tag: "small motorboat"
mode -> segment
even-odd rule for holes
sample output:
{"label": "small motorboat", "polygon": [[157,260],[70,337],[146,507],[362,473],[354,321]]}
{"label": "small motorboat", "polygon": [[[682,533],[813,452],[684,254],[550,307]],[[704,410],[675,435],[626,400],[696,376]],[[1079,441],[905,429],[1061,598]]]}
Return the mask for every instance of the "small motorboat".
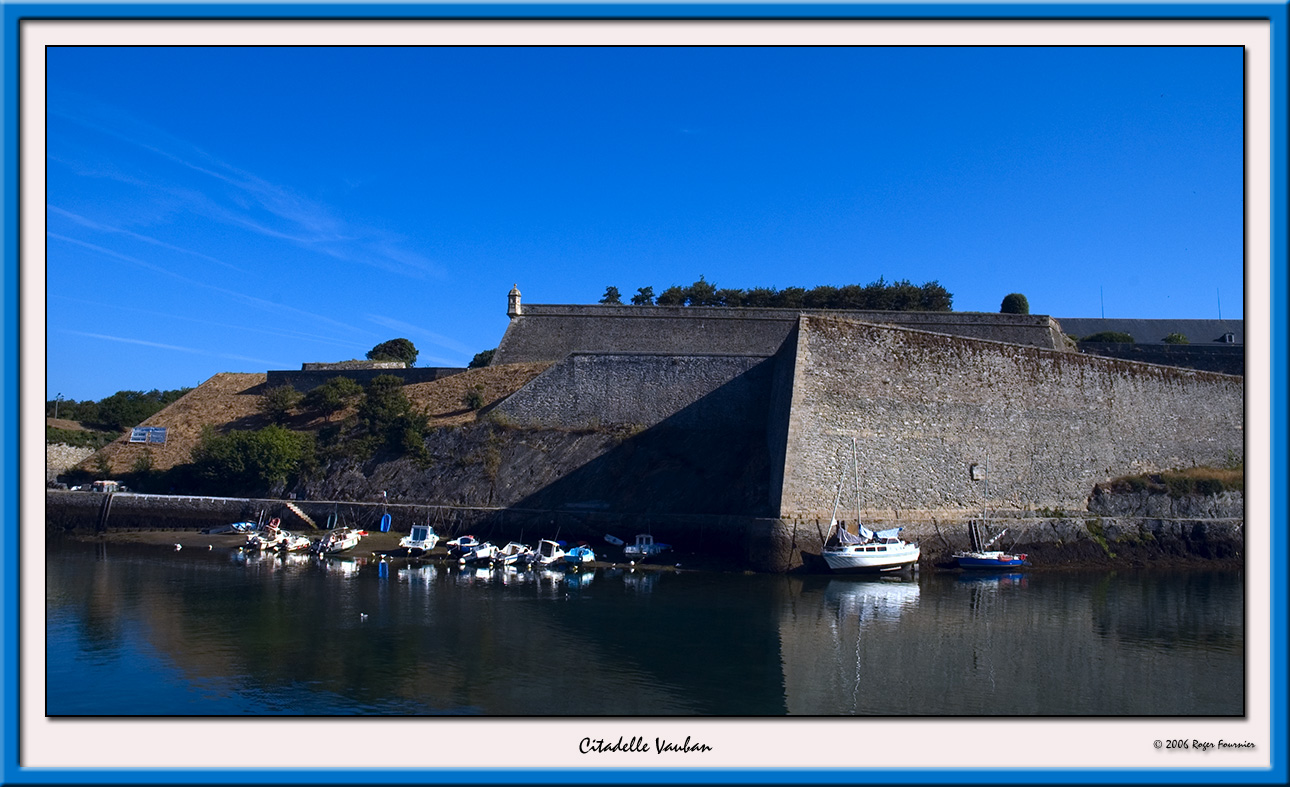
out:
{"label": "small motorboat", "polygon": [[631,561],[641,561],[670,550],[672,545],[656,542],[651,534],[638,534],[635,539],[635,543],[624,548],[624,557]]}
{"label": "small motorboat", "polygon": [[596,560],[596,556],[591,547],[584,543],[581,543],[566,552],[564,556],[564,562],[569,565],[575,566],[588,564]]}
{"label": "small motorboat", "polygon": [[514,541],[507,543],[503,548],[498,549],[494,557],[494,563],[503,566],[509,566],[527,563],[525,558],[533,553],[532,548]]}
{"label": "small motorboat", "polygon": [[341,528],[329,532],[313,543],[310,549],[317,554],[324,555],[341,553],[357,546],[365,532],[360,530],[349,528]]}
{"label": "small motorboat", "polygon": [[464,535],[448,541],[445,544],[449,551],[449,557],[454,558],[460,558],[476,548],[480,542],[472,535]]}
{"label": "small motorboat", "polygon": [[285,531],[281,531],[282,537],[278,542],[276,548],[280,553],[301,552],[307,550],[312,546],[313,542],[307,537]]}
{"label": "small motorboat", "polygon": [[427,525],[412,525],[410,534],[400,540],[399,546],[409,556],[416,556],[423,555],[436,547],[439,541],[439,537],[434,531],[432,526]]}
{"label": "small motorboat", "polygon": [[489,542],[478,543],[473,549],[463,554],[459,560],[461,562],[475,564],[491,563],[498,551],[497,547]]}
{"label": "small motorboat", "polygon": [[273,518],[266,524],[255,531],[248,534],[242,548],[246,551],[269,551],[276,550],[285,538],[285,532],[280,529],[280,522],[279,518]]}
{"label": "small motorboat", "polygon": [[538,567],[548,567],[562,561],[565,556],[565,552],[561,543],[553,540],[544,540],[539,541],[534,562]]}

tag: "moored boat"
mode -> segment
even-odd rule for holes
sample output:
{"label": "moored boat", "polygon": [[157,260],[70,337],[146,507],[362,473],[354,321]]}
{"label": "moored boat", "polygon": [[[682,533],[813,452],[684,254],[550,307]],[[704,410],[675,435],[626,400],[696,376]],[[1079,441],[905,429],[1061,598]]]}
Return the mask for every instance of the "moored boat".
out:
{"label": "moored boat", "polygon": [[463,535],[445,542],[445,546],[449,549],[449,557],[459,559],[477,547],[480,542],[472,535]]}
{"label": "moored boat", "polygon": [[459,558],[459,561],[466,563],[482,564],[491,562],[498,551],[497,547],[489,542],[483,542],[478,544]]}
{"label": "moored boat", "polygon": [[637,535],[634,543],[625,547],[624,552],[625,558],[631,561],[640,561],[658,555],[671,549],[671,545],[655,541],[653,535],[646,533]]}
{"label": "moored boat", "polygon": [[974,521],[969,524],[970,549],[966,551],[955,553],[953,556],[960,568],[971,570],[993,570],[1012,569],[1026,565],[1027,554],[990,549],[993,544],[1007,532],[1006,528],[988,540],[983,540],[983,525]]}
{"label": "moored boat", "polygon": [[545,567],[562,561],[565,556],[565,552],[561,544],[557,541],[544,539],[539,541],[535,557],[533,562],[540,567]]}
{"label": "moored boat", "polygon": [[494,557],[494,563],[503,566],[510,566],[526,562],[525,558],[533,552],[531,548],[523,544],[511,541],[502,548],[498,549]]}
{"label": "moored boat", "polygon": [[248,534],[242,548],[247,551],[267,551],[276,550],[285,539],[287,534],[279,528],[280,522],[279,518],[274,518],[257,530]]}
{"label": "moored boat", "polygon": [[322,555],[341,553],[357,546],[365,532],[351,528],[341,528],[328,532],[321,538],[313,543],[310,549],[316,553]]}
{"label": "moored boat", "polygon": [[839,573],[872,573],[901,571],[917,565],[921,552],[917,544],[909,543],[898,537],[899,527],[876,532],[869,530],[860,519],[861,500],[859,467],[855,443],[853,439],[852,448],[856,493],[857,533],[853,534],[836,518],[845,476],[845,471],[839,481],[829,532],[825,535],[821,555],[832,572]]}
{"label": "moored boat", "polygon": [[574,566],[588,564],[596,560],[596,556],[591,547],[584,543],[581,543],[566,552],[564,559],[565,563]]}
{"label": "moored boat", "polygon": [[439,539],[432,526],[427,525],[413,525],[409,534],[400,540],[399,546],[409,556],[417,556],[425,554],[437,546]]}

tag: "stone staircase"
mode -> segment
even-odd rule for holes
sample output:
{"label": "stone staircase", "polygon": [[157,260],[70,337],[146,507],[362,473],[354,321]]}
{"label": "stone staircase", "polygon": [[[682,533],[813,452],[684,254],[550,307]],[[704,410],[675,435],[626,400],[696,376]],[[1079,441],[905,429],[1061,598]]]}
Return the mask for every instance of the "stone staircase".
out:
{"label": "stone staircase", "polygon": [[285,505],[289,509],[305,522],[313,529],[318,529],[318,527],[314,520],[308,515],[298,506],[293,502],[289,501],[285,501]]}

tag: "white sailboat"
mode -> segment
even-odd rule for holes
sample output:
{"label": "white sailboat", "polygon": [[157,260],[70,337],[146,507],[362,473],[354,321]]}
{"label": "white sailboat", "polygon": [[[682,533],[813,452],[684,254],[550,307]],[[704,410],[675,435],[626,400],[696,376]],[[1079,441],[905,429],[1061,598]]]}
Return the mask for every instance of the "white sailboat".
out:
{"label": "white sailboat", "polygon": [[851,534],[836,518],[845,476],[845,471],[840,479],[829,531],[825,536],[822,556],[832,571],[838,573],[865,573],[899,571],[916,565],[921,553],[918,545],[906,542],[897,536],[901,528],[895,528],[874,532],[865,527],[860,518],[860,484],[855,442],[853,438],[852,449],[856,488],[857,534]]}

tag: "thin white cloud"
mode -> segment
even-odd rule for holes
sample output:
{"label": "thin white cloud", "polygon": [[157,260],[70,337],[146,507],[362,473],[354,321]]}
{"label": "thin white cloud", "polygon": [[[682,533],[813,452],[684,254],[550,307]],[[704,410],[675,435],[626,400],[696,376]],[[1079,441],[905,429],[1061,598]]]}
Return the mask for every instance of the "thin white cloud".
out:
{"label": "thin white cloud", "polygon": [[185,283],[217,292],[242,303],[263,310],[268,316],[280,318],[286,315],[295,315],[336,327],[353,335],[375,337],[375,333],[359,329],[353,326],[328,317],[224,288],[178,274],[163,267],[90,243],[55,233],[47,233],[47,238],[53,239],[81,246],[102,254],[141,266],[147,269],[179,280]]}
{"label": "thin white cloud", "polygon": [[121,228],[108,226],[55,206],[47,204],[47,210],[88,228],[105,233],[119,234],[163,248],[200,258],[229,268],[240,273],[247,273],[244,269],[205,254],[173,245],[151,237],[143,235]]}
{"label": "thin white cloud", "polygon": [[46,297],[52,300],[60,300],[92,306],[98,309],[108,309],[148,315],[150,319],[161,319],[169,321],[180,321],[209,326],[226,330],[236,330],[285,339],[304,341],[333,346],[352,352],[365,351],[365,345],[351,340],[287,329],[262,327],[266,324],[277,325],[273,323],[262,323],[256,322],[231,324],[162,312],[154,310],[143,309],[109,303],[100,303],[53,294]]}
{"label": "thin white cloud", "polygon": [[64,329],[60,332],[64,333],[103,340],[169,350],[207,356],[229,359],[247,361],[264,365],[268,368],[275,367],[282,367],[285,363],[277,361],[253,358],[231,354],[214,352],[197,348],[179,346],[145,340],[72,330]]}
{"label": "thin white cloud", "polygon": [[415,279],[443,277],[443,268],[423,255],[404,247],[405,240],[386,232],[355,224],[338,216],[333,208],[227,163],[192,144],[89,96],[66,94],[49,102],[48,112],[137,147],[232,188],[232,193],[222,195],[232,205],[224,205],[206,190],[191,191],[168,188],[167,193],[187,199],[189,209],[217,221],[280,240],[287,241],[346,262],[370,266]]}

